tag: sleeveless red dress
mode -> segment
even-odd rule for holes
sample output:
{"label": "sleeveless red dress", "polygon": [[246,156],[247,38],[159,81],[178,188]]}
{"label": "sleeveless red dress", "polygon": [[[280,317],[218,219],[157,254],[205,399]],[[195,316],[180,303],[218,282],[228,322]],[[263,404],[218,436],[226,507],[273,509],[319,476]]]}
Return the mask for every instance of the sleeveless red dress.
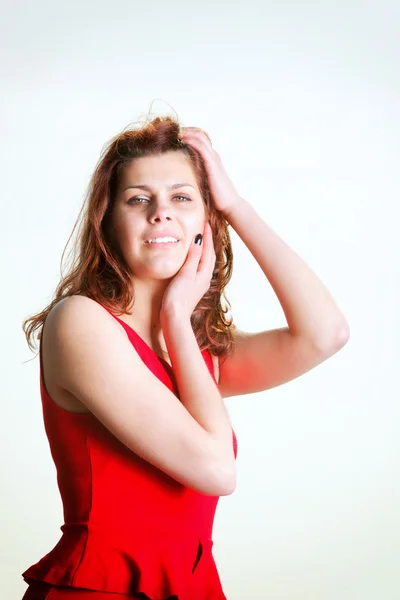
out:
{"label": "sleeveless red dress", "polygon": [[[38,580],[55,585],[118,593],[158,600],[226,600],[212,553],[212,532],[214,517],[219,497],[205,495],[183,485],[127,448],[91,413],[75,413],[64,410],[52,401],[45,388],[40,345],[40,388],[45,429],[57,474],[57,481],[63,505],[64,523],[61,527],[62,535],[55,547],[38,562],[27,569],[22,576],[28,584]],[[130,326],[109,311],[125,329],[129,339],[148,368],[179,398],[179,393],[172,368],[164,359],[160,358]],[[209,351],[201,351],[213,379],[213,364]],[[233,430],[233,452],[237,457],[237,440]]]}

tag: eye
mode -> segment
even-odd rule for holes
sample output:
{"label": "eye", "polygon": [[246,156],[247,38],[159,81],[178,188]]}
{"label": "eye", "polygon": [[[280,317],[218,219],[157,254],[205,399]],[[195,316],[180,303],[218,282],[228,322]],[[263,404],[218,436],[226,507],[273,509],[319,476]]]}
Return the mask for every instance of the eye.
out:
{"label": "eye", "polygon": [[129,199],[127,203],[130,204],[140,204],[142,203],[137,201],[142,200],[147,200],[146,198],[140,197],[137,197]]}
{"label": "eye", "polygon": [[[148,199],[144,197],[136,197],[129,199],[127,203],[130,204],[144,204],[141,202],[138,201],[143,200],[147,201]],[[178,195],[173,198],[180,198],[186,201],[191,201],[191,198],[188,197],[183,195]]]}
{"label": "eye", "polygon": [[192,200],[188,197],[181,195],[177,195],[179,196],[175,196],[175,198],[182,198],[187,201],[191,201]]}

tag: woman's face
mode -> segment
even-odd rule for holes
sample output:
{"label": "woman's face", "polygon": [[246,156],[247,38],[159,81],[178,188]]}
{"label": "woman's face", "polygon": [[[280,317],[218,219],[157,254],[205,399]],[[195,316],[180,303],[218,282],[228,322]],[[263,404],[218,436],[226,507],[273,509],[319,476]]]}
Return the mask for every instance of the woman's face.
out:
{"label": "woman's face", "polygon": [[[176,275],[186,259],[188,250],[196,234],[203,233],[205,221],[205,207],[196,180],[194,172],[187,158],[182,152],[174,151],[163,154],[135,159],[125,170],[119,182],[112,219],[114,235],[134,277],[142,279],[168,279]],[[165,230],[180,241],[167,247],[146,243],[149,238],[162,237]]]}

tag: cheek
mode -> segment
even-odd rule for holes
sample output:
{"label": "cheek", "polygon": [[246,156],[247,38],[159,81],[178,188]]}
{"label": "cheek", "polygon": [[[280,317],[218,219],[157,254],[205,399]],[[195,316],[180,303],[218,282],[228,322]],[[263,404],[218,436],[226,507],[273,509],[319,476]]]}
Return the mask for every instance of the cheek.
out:
{"label": "cheek", "polygon": [[196,211],[194,214],[188,215],[185,223],[187,227],[187,229],[191,231],[195,234],[203,232],[205,221],[205,216],[204,211],[200,212]]}
{"label": "cheek", "polygon": [[128,243],[131,239],[133,241],[136,237],[142,235],[143,228],[140,228],[137,219],[129,218],[123,216],[116,220],[115,226],[115,230],[120,238],[126,240]]}

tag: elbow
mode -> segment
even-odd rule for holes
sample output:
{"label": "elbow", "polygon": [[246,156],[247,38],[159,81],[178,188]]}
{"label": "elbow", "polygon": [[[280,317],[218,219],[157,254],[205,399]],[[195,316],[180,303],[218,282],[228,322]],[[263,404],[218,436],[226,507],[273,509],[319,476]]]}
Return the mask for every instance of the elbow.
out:
{"label": "elbow", "polygon": [[226,484],[223,491],[220,494],[220,496],[228,496],[232,494],[235,491],[236,487],[236,478],[234,478]]}
{"label": "elbow", "polygon": [[350,328],[348,324],[346,323],[339,332],[338,336],[340,347],[342,347],[347,344],[348,341],[350,337]]}
{"label": "elbow", "polygon": [[225,493],[220,495],[224,495],[226,496],[230,495],[235,491],[236,487],[236,462],[237,461],[233,460],[233,464],[231,465],[229,470],[227,471],[227,475],[225,485]]}
{"label": "elbow", "polygon": [[316,347],[317,351],[323,354],[332,355],[342,349],[347,343],[350,337],[350,329],[347,323],[345,323],[340,327],[338,327],[334,335],[327,336],[323,339],[321,339],[314,343],[315,348]]}
{"label": "elbow", "polygon": [[235,491],[236,487],[236,464],[229,465],[229,467],[225,464],[215,471],[215,478],[214,480],[215,494],[212,495],[222,496],[226,496],[230,495]]}

